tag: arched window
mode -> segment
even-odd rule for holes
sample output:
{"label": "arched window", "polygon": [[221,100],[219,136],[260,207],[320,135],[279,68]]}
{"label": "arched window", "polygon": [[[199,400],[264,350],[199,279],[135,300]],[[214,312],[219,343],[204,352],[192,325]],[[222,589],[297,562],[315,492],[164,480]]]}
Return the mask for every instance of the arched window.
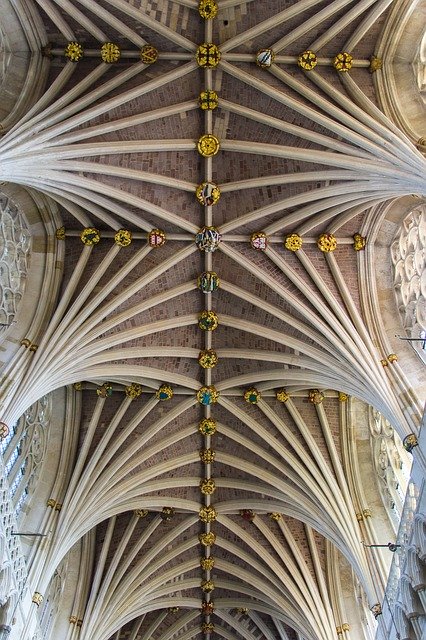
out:
{"label": "arched window", "polygon": [[29,408],[12,428],[0,446],[4,461],[5,472],[9,485],[10,498],[14,505],[16,516],[19,516],[26,501],[31,494],[31,489],[34,484],[39,473],[46,449],[51,412],[51,404],[50,395],[42,398]]}
{"label": "arched window", "polygon": [[0,331],[6,330],[14,320],[24,291],[29,265],[29,261],[31,238],[29,230],[25,220],[18,208],[5,194],[0,194],[0,318]]}
{"label": "arched window", "polygon": [[426,209],[425,205],[418,205],[405,218],[393,241],[391,248],[391,253],[394,270],[394,286],[397,303],[406,335],[415,349],[426,363],[426,271],[425,262],[426,238]]}
{"label": "arched window", "polygon": [[370,430],[370,439],[377,480],[383,504],[388,514],[395,533],[397,532],[400,522],[410,475],[412,461],[404,449],[401,440],[390,424],[378,411],[371,409]]}

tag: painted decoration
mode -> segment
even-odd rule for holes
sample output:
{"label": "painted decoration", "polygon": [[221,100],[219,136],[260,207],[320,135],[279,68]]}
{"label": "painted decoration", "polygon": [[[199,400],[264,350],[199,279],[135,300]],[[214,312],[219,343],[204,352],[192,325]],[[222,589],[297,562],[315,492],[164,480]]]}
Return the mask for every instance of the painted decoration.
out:
{"label": "painted decoration", "polygon": [[353,247],[355,251],[360,251],[364,249],[366,245],[366,238],[362,236],[358,233],[357,233],[353,235],[353,241],[354,239]]}
{"label": "painted decoration", "polygon": [[256,232],[258,233],[253,233],[251,236],[250,242],[252,247],[253,248],[257,250],[263,251],[267,248],[268,240],[266,234],[262,232]]}
{"label": "painted decoration", "polygon": [[217,290],[220,285],[220,281],[217,273],[213,272],[204,272],[197,278],[197,284],[200,291],[206,294],[211,293]]}
{"label": "painted decoration", "polygon": [[244,394],[244,398],[247,403],[253,404],[257,404],[258,400],[262,397],[260,393],[256,388],[252,387],[252,388],[247,389]]}
{"label": "painted decoration", "polygon": [[215,564],[215,559],[211,556],[207,557],[204,557],[200,558],[200,565],[202,569],[208,571],[212,570]]}
{"label": "painted decoration", "polygon": [[294,252],[298,251],[302,247],[303,241],[300,235],[293,233],[294,234],[289,234],[285,237],[284,246],[287,250]]}
{"label": "painted decoration", "polygon": [[111,396],[113,392],[113,388],[111,383],[107,382],[102,385],[96,389],[96,392],[98,396],[104,398],[109,397]]}
{"label": "painted decoration", "polygon": [[281,388],[276,391],[276,399],[280,402],[284,403],[288,401],[289,400],[289,396],[287,393],[285,388]]}
{"label": "painted decoration", "polygon": [[212,182],[203,182],[197,187],[196,192],[196,197],[199,203],[204,206],[211,206],[217,203],[219,199],[221,194],[218,185]]}
{"label": "painted decoration", "polygon": [[148,237],[148,243],[151,247],[156,248],[160,247],[164,245],[166,241],[166,235],[163,230],[157,229],[153,229],[149,232]]}
{"label": "painted decoration", "polygon": [[[211,602],[203,601],[201,607],[201,613],[206,616],[211,616],[214,612],[214,606],[213,602]],[[207,557],[206,560],[208,560]]]}
{"label": "painted decoration", "polygon": [[218,138],[212,134],[205,134],[199,138],[197,145],[198,152],[204,157],[211,157],[217,154],[220,148],[220,143]]}
{"label": "painted decoration", "polygon": [[324,233],[319,236],[317,240],[317,246],[322,252],[326,253],[334,251],[337,247],[337,240],[333,234],[328,234]]}
{"label": "painted decoration", "polygon": [[312,50],[307,50],[299,55],[298,60],[298,66],[307,71],[312,70],[317,64],[317,56]]}
{"label": "painted decoration", "polygon": [[212,545],[215,544],[216,540],[216,536],[213,532],[209,532],[207,533],[199,534],[199,540],[202,546],[207,547]]}
{"label": "painted decoration", "polygon": [[99,243],[100,239],[100,233],[97,229],[93,228],[85,228],[80,235],[81,241],[87,246],[91,246]]}
{"label": "painted decoration", "polygon": [[216,17],[218,11],[218,7],[217,3],[213,0],[200,0],[199,4],[199,8],[198,8],[200,16],[205,19],[211,19]]}
{"label": "painted decoration", "polygon": [[352,55],[346,52],[340,52],[334,57],[333,65],[336,70],[340,72],[345,72],[349,71],[352,67],[353,63],[353,59]]}
{"label": "painted decoration", "polygon": [[215,482],[212,478],[208,478],[200,481],[200,490],[203,495],[211,495],[215,492],[216,486],[215,487]]}
{"label": "painted decoration", "polygon": [[221,57],[221,53],[216,45],[212,43],[201,43],[197,49],[196,55],[196,59],[197,63],[200,67],[209,68],[215,68],[219,63]]}
{"label": "painted decoration", "polygon": [[216,351],[211,349],[207,349],[209,350],[204,350],[200,352],[199,356],[198,361],[201,367],[205,369],[209,369],[215,367],[218,362],[218,357]]}
{"label": "painted decoration", "polygon": [[6,423],[2,422],[0,422],[0,439],[2,439],[6,438],[9,434],[10,431],[9,428]]}
{"label": "painted decoration", "polygon": [[158,57],[158,52],[156,48],[151,45],[147,44],[141,48],[140,53],[141,60],[146,64],[152,64],[157,61]]}
{"label": "painted decoration", "polygon": [[102,45],[101,50],[101,57],[103,62],[111,64],[117,62],[120,58],[121,54],[120,47],[116,44],[109,42],[107,42]]}
{"label": "painted decoration", "polygon": [[64,54],[66,58],[73,62],[77,62],[84,56],[84,51],[82,45],[75,41],[71,41],[65,46]]}
{"label": "painted decoration", "polygon": [[115,243],[120,246],[122,247],[126,247],[130,245],[132,241],[132,235],[131,231],[123,229],[119,229],[115,234],[114,239]]}
{"label": "painted decoration", "polygon": [[204,419],[200,421],[198,428],[199,432],[203,435],[206,436],[210,436],[215,434],[217,428],[215,419],[209,418],[204,418]]}
{"label": "painted decoration", "polygon": [[274,60],[275,56],[274,52],[270,49],[262,49],[257,52],[256,57],[256,64],[262,68],[269,68],[272,64]]}
{"label": "painted decoration", "polygon": [[218,107],[218,96],[216,92],[212,90],[205,90],[200,93],[198,102],[199,106],[202,110],[212,110]]}
{"label": "painted decoration", "polygon": [[207,331],[213,331],[218,327],[219,323],[218,317],[216,313],[211,310],[203,310],[199,315],[198,325],[200,329]]}
{"label": "painted decoration", "polygon": [[208,593],[214,590],[215,586],[213,580],[206,580],[201,582],[201,589],[204,591],[202,592]]}
{"label": "painted decoration", "polygon": [[320,404],[323,402],[325,395],[317,389],[311,389],[309,392],[309,401],[313,404]]}
{"label": "painted decoration", "polygon": [[125,387],[125,393],[127,397],[133,400],[139,398],[142,393],[142,387],[140,384],[136,383],[131,383],[130,385]]}
{"label": "painted decoration", "polygon": [[217,516],[217,512],[213,506],[204,506],[199,509],[199,518],[202,522],[206,523],[210,523],[216,520]]}
{"label": "painted decoration", "polygon": [[206,464],[209,464],[213,462],[215,457],[215,453],[213,449],[209,448],[205,449],[200,450],[200,460]]}
{"label": "painted decoration", "polygon": [[195,242],[197,246],[201,251],[210,252],[214,252],[218,247],[222,237],[217,228],[210,226],[206,226],[199,230],[195,237]]}
{"label": "painted decoration", "polygon": [[214,386],[204,386],[199,389],[197,393],[197,399],[199,403],[205,406],[216,403],[218,399],[219,395],[218,391],[216,390]]}
{"label": "painted decoration", "polygon": [[163,507],[162,512],[161,510],[160,516],[163,521],[170,521],[173,517],[175,513],[175,511],[173,507]]}
{"label": "painted decoration", "polygon": [[156,398],[161,401],[165,401],[171,399],[173,396],[173,390],[171,386],[166,384],[162,384],[156,392]]}

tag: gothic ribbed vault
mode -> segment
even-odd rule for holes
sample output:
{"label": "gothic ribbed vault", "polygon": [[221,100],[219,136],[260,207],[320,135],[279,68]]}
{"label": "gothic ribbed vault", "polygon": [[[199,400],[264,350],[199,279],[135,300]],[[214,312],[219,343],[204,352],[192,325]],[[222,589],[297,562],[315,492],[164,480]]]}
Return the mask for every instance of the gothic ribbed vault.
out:
{"label": "gothic ribbed vault", "polygon": [[[413,142],[382,113],[375,88],[376,45],[392,3],[386,0],[301,0],[297,2],[221,0],[215,16],[213,1],[23,0],[13,2],[27,45],[9,43],[9,65],[20,59],[26,70],[0,139],[0,174],[5,194],[30,193],[40,212],[32,249],[42,236],[52,273],[42,286],[51,306],[38,307],[22,335],[18,321],[3,369],[2,421],[11,426],[38,399],[65,386],[65,433],[60,457],[63,473],[56,481],[54,499],[63,506],[43,516],[52,533],[44,562],[33,569],[32,582],[42,595],[67,552],[81,544],[80,582],[70,612],[82,640],[199,638],[331,640],[345,620],[336,579],[339,565],[353,569],[371,607],[380,600],[375,577],[361,543],[364,508],[354,473],[354,455],[349,434],[353,397],[380,411],[402,437],[419,430],[421,399],[399,393],[403,373],[372,314],[375,269],[373,243],[389,202],[425,193],[425,160]],[[99,51],[106,41],[118,46],[120,58],[102,62]]]}

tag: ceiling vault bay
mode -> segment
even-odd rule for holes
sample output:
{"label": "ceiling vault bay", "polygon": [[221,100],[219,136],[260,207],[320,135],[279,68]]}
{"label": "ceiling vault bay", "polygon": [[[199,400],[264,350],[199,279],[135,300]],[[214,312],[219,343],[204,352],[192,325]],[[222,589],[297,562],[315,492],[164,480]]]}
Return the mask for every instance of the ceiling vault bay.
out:
{"label": "ceiling vault bay", "polygon": [[[49,78],[44,91],[26,112],[9,121],[0,140],[0,180],[32,189],[57,202],[66,233],[51,242],[66,244],[62,289],[49,322],[29,338],[39,347],[33,352],[21,348],[4,369],[3,420],[12,425],[35,400],[62,386],[75,385],[67,400],[81,416],[78,453],[67,485],[60,488],[62,505],[44,564],[35,563],[32,578],[43,594],[62,557],[84,536],[87,557],[95,558],[92,580],[76,594],[73,613],[81,620],[80,640],[110,640],[122,629],[143,640],[202,637],[331,640],[343,620],[331,585],[330,544],[336,547],[355,571],[371,606],[380,599],[360,541],[359,505],[342,439],[350,420],[350,395],[376,407],[403,437],[419,427],[420,409],[407,417],[388,366],[364,318],[359,296],[358,265],[368,262],[370,246],[354,251],[354,234],[362,234],[374,206],[405,195],[425,193],[425,162],[420,152],[377,108],[369,62],[390,1],[304,0],[295,3],[222,0],[216,17],[204,19],[195,0],[155,2],[36,0],[45,31],[41,44],[51,57]],[[216,69],[202,65],[195,55],[201,43],[217,43],[222,57]],[[193,238],[203,226],[217,228],[223,237],[216,247],[200,250]],[[205,181],[219,186],[219,201],[204,206],[197,201],[196,188]],[[208,133],[219,139],[219,153],[204,156],[196,149],[199,138]],[[110,64],[100,61],[100,48],[106,41],[120,45],[121,60]],[[82,43],[85,55],[76,63],[64,58],[64,48],[68,42]],[[338,52],[351,52],[350,71],[336,71],[332,63]],[[218,107],[200,109],[199,95],[206,91],[218,93]],[[260,67],[254,60],[259,49],[273,49],[275,60]],[[314,51],[317,65],[309,71],[297,64],[299,55]],[[101,241],[84,245],[79,237],[83,229],[97,229]],[[138,53],[149,44],[159,52],[153,64]],[[120,243],[119,229],[133,232],[131,244]],[[211,288],[203,292],[197,278],[204,272]],[[161,230],[154,237],[159,247],[146,241],[151,230]]]}

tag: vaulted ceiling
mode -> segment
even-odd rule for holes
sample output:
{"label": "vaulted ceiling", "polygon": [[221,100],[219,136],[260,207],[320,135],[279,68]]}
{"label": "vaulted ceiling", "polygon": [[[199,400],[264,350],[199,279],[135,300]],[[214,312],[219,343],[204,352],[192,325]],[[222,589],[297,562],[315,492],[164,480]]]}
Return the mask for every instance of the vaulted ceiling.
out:
{"label": "vaulted ceiling", "polygon": [[[351,477],[351,453],[346,450],[352,396],[380,410],[403,435],[411,431],[419,416],[408,423],[388,370],[397,364],[380,351],[363,303],[363,289],[369,285],[369,234],[376,232],[378,206],[403,195],[424,193],[425,160],[416,148],[378,109],[374,86],[375,46],[391,1],[220,1],[210,1],[38,0],[24,18],[25,1],[15,5],[22,24],[39,25],[28,69],[40,72],[39,90],[14,109],[0,141],[0,179],[46,197],[58,230],[49,245],[62,275],[55,308],[8,365],[14,376],[4,406],[7,423],[13,423],[34,400],[66,384],[80,425],[79,446],[70,480],[58,499],[63,503],[40,592],[67,551],[84,536],[90,538],[96,559],[91,586],[76,597],[76,619],[82,619],[80,639],[130,638],[267,638],[330,640],[344,621],[332,586],[340,552],[361,581],[371,606],[378,601],[360,539],[357,496]],[[101,47],[107,42],[117,46],[119,60],[101,61]]]}

